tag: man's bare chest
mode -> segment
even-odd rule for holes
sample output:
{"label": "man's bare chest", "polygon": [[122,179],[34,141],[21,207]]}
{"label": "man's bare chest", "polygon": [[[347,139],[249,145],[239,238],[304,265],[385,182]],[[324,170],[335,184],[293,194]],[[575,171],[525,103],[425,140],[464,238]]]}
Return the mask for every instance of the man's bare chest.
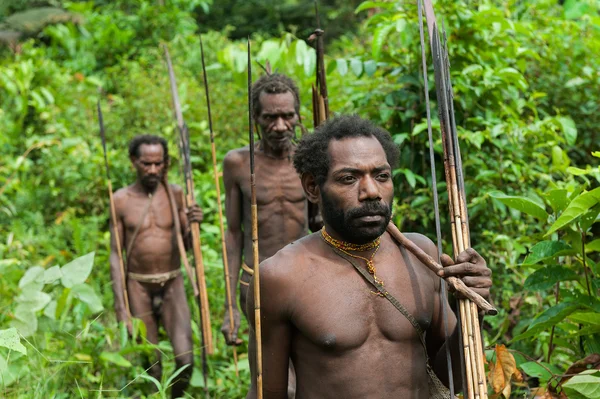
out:
{"label": "man's bare chest", "polygon": [[138,234],[152,230],[163,231],[168,231],[172,229],[173,225],[173,217],[168,199],[163,193],[159,193],[151,197],[129,197],[125,207],[124,224],[127,231],[132,231],[139,230]]}
{"label": "man's bare chest", "polygon": [[[416,331],[410,322],[385,298],[374,293],[375,289],[348,262],[333,266],[321,265],[318,272],[304,280],[295,309],[293,323],[304,338],[316,346],[342,353],[359,347],[368,341],[386,341],[413,344],[418,337]],[[416,318],[423,330],[428,328],[432,320],[435,294],[432,280],[424,273],[412,273],[400,261],[390,267],[381,267],[378,276],[384,281],[386,289]],[[323,269],[329,269],[335,273],[323,273]]]}
{"label": "man's bare chest", "polygon": [[[285,161],[277,163],[262,163],[257,161],[255,168],[256,196],[258,205],[267,206],[274,203],[279,204],[283,204],[288,203],[292,204],[304,202],[305,196],[300,179],[291,162]],[[251,191],[250,184],[250,177],[248,172],[248,176],[241,176],[241,189],[245,198],[250,198]]]}

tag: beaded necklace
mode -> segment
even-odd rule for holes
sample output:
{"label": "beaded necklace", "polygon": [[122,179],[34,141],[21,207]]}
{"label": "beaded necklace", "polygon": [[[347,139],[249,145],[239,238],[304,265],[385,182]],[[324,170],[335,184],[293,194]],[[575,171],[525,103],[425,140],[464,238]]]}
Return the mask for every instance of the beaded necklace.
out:
{"label": "beaded necklace", "polygon": [[[351,257],[364,260],[366,262],[367,270],[373,277],[375,281],[382,286],[384,286],[384,282],[376,276],[376,269],[373,260],[375,255],[380,247],[381,239],[380,237],[369,243],[359,245],[335,239],[329,235],[324,226],[321,230],[321,235],[324,241],[329,245],[337,249],[347,255]],[[361,256],[353,254],[347,251],[362,251],[374,249],[369,259]],[[385,296],[378,292],[372,291],[370,292],[379,296]]]}

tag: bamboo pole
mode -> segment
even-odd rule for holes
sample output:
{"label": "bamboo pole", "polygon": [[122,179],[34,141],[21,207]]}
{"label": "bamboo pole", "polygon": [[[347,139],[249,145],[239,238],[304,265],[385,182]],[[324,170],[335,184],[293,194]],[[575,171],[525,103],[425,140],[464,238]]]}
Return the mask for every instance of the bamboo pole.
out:
{"label": "bamboo pole", "polygon": [[105,131],[104,129],[103,116],[100,104],[100,99],[97,100],[97,108],[99,125],[104,157],[109,198],[110,210],[110,217],[113,228],[113,233],[115,238],[115,242],[119,263],[119,267],[122,283],[122,287],[125,309],[127,318],[126,323],[131,320],[131,315],[128,297],[125,269],[122,250],[121,241],[118,230],[117,231],[118,222],[116,214],[116,208],[114,202],[113,190],[111,181],[107,156]]}
{"label": "bamboo pole", "polygon": [[[201,57],[207,106],[207,112],[209,125],[213,173],[215,182],[218,210],[222,249],[222,253],[224,268],[226,293],[228,300],[228,311],[230,326],[230,341],[232,338],[231,334],[235,326],[233,314],[233,307],[231,293],[230,276],[229,272],[223,215],[219,177],[217,165],[216,146],[214,138],[210,102],[209,88],[206,71],[203,46],[202,38],[200,34],[200,39]],[[234,341],[233,348],[234,365],[236,377],[239,377],[237,349]]]}
{"label": "bamboo pole", "polygon": [[250,161],[251,210],[252,236],[253,262],[254,274],[253,273],[254,295],[254,305],[256,352],[256,373],[257,399],[263,399],[263,394],[262,355],[262,336],[261,319],[260,296],[260,276],[259,259],[258,236],[258,224],[255,175],[254,164],[254,140],[252,114],[252,95],[251,48],[250,39],[248,38],[247,46],[248,66],[248,117]]}
{"label": "bamboo pole", "polygon": [[[186,193],[185,197],[186,207],[190,208],[195,205],[194,190],[190,157],[189,134],[187,127],[184,121],[178,96],[176,80],[167,46],[163,44],[164,53],[168,68],[173,107],[179,133],[179,141],[178,139],[180,154],[182,159]],[[210,310],[209,306],[205,275],[205,270],[201,248],[200,229],[198,223],[191,223],[192,245],[196,275],[196,283],[198,288],[198,292],[201,323],[199,324],[204,336],[203,349],[209,354],[213,354],[212,333],[210,318]]]}
{"label": "bamboo pole", "polygon": [[[444,41],[443,49],[440,43],[440,36],[431,0],[424,0],[424,5],[433,59],[442,137],[442,144],[444,155],[444,165],[449,201],[449,208],[454,254],[455,259],[462,252],[470,247],[470,239],[464,182],[462,172],[462,163],[456,130],[454,115],[452,86],[450,82],[449,63],[447,51],[445,30],[443,33]],[[487,390],[483,360],[483,344],[480,331],[478,308],[469,299],[459,299],[458,319],[460,324],[466,382],[465,387],[468,399],[487,399]],[[419,19],[422,27],[421,6],[421,1],[418,1],[419,13]]]}

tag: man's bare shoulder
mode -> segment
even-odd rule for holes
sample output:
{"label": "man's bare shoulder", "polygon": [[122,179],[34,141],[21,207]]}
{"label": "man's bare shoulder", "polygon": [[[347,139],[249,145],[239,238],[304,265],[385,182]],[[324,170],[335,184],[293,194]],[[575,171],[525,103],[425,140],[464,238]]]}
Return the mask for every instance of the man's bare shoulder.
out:
{"label": "man's bare shoulder", "polygon": [[261,263],[260,268],[261,275],[267,275],[267,278],[272,278],[281,282],[281,280],[295,280],[298,274],[305,270],[307,265],[310,261],[310,256],[317,247],[317,240],[320,240],[320,236],[317,232],[303,237],[287,245],[281,249],[274,255]]}
{"label": "man's bare shoulder", "polygon": [[419,233],[413,233],[403,233],[405,237],[414,243],[428,254],[433,257],[437,259],[437,246],[433,242],[433,241],[424,235]]}
{"label": "man's bare shoulder", "polygon": [[239,148],[228,151],[224,159],[223,163],[225,168],[233,168],[241,166],[248,160],[249,156],[249,146]]}
{"label": "man's bare shoulder", "polygon": [[115,203],[116,210],[118,211],[127,205],[126,204],[126,203],[128,199],[131,195],[133,190],[133,185],[123,187],[119,189],[113,194],[113,198]]}

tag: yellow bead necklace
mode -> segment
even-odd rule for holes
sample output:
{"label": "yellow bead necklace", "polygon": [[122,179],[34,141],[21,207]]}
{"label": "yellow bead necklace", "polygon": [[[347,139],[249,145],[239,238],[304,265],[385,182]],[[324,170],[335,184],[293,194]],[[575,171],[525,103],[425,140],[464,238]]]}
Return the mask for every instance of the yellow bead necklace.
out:
{"label": "yellow bead necklace", "polygon": [[[380,247],[381,239],[380,237],[369,243],[360,245],[346,242],[335,239],[329,235],[324,226],[321,230],[321,235],[325,242],[345,254],[351,257],[364,260],[366,262],[367,270],[373,277],[375,281],[383,287],[384,286],[384,282],[376,276],[376,269],[373,260],[375,255]],[[353,254],[347,251],[365,251],[371,249],[375,249],[369,258],[367,258]],[[380,292],[370,291],[379,296],[383,296]]]}

